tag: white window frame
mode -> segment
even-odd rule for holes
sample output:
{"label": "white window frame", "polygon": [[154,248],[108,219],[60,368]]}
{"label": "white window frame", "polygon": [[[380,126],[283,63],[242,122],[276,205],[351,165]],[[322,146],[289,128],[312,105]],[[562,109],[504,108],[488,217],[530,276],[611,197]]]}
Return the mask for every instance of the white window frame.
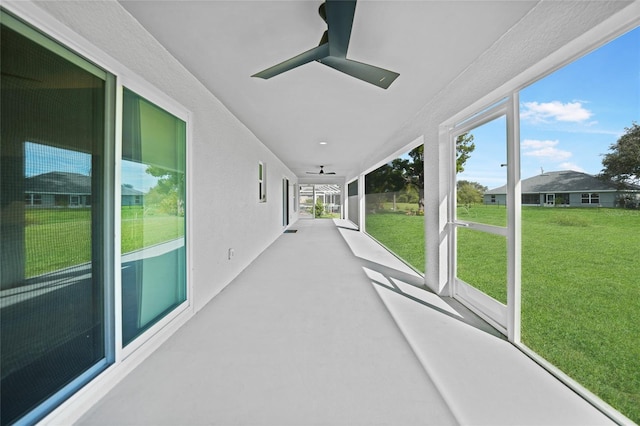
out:
{"label": "white window frame", "polygon": [[[174,323],[184,321],[193,313],[191,267],[191,220],[192,216],[191,173],[191,113],[180,104],[144,80],[134,76],[125,75],[120,77],[116,89],[116,119],[115,182],[115,225],[117,232],[115,241],[116,249],[114,254],[116,267],[114,281],[116,285],[115,310],[115,322],[116,362],[125,360],[166,328]],[[160,108],[173,115],[186,123],[186,187],[185,238],[186,260],[186,299],[169,313],[134,339],[124,347],[122,337],[122,283],[120,271],[122,267],[121,260],[121,199],[122,177],[121,173],[122,163],[122,133],[123,91],[124,87]]]}
{"label": "white window frame", "polygon": [[600,202],[600,194],[598,193],[582,193],[581,196],[581,204],[586,205],[599,204]]}
{"label": "white window frame", "polygon": [[266,203],[267,199],[266,188],[266,163],[259,161],[258,164],[258,199],[259,203]]}

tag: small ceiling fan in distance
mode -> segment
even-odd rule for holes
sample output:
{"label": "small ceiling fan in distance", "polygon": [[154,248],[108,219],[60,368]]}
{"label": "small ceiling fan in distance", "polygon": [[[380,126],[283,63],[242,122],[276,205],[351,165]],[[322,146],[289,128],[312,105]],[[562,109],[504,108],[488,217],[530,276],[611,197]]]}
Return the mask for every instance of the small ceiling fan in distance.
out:
{"label": "small ceiling fan in distance", "polygon": [[251,76],[267,79],[275,76],[310,62],[316,61],[356,78],[365,81],[386,90],[400,74],[381,68],[348,59],[346,57],[351,34],[356,6],[356,0],[327,0],[320,5],[319,12],[320,16],[327,24],[328,29],[324,33],[318,46],[278,64],[255,74]]}
{"label": "small ceiling fan in distance", "polygon": [[334,175],[337,173],[333,172],[325,172],[324,170],[324,166],[321,165],[320,167],[320,171],[318,172],[310,172],[308,171],[305,173],[309,174],[326,175]]}

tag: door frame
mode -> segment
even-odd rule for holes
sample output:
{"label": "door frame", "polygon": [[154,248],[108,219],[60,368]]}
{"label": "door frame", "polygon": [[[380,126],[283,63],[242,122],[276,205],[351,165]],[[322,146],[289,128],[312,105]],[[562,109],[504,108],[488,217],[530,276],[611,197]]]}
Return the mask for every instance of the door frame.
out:
{"label": "door frame", "polygon": [[[514,93],[507,97],[471,116],[451,128],[449,132],[450,145],[455,147],[457,137],[491,121],[501,117],[506,117],[507,149],[507,227],[501,227],[482,224],[457,219],[456,186],[456,149],[451,149],[450,168],[448,226],[449,230],[449,263],[448,278],[452,296],[460,301],[508,337],[511,342],[520,342],[521,272],[521,196],[519,122],[519,100],[518,93]],[[507,241],[507,304],[504,305],[457,277],[457,227],[467,227],[475,230],[505,236]]]}
{"label": "door frame", "polygon": [[290,223],[290,204],[289,185],[289,181],[287,177],[283,177],[282,182],[282,226],[287,227]]}
{"label": "door frame", "polygon": [[555,204],[555,193],[546,193],[545,196],[545,206],[554,206]]}

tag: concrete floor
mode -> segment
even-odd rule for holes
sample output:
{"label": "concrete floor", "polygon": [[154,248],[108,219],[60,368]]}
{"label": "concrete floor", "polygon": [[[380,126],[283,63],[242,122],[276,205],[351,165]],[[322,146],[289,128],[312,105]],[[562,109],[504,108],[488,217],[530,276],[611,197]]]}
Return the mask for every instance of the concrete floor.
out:
{"label": "concrete floor", "polygon": [[592,425],[612,424],[609,420],[454,301],[444,300],[418,287],[422,278],[366,236],[349,228],[348,221],[300,220],[291,227],[299,232],[284,234],[229,285],[229,286],[83,416],[78,424],[93,425],[374,425],[523,424],[542,425],[561,424]]}

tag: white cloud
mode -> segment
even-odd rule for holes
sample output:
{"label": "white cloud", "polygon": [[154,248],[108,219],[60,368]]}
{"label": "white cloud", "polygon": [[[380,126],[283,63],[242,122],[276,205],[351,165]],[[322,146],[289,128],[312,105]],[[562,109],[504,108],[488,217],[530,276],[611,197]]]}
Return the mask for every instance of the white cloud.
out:
{"label": "white cloud", "polygon": [[565,103],[557,101],[543,103],[533,102],[524,102],[521,114],[521,118],[534,122],[546,122],[550,121],[573,122],[578,122],[583,123],[590,119],[593,115],[591,111],[583,107],[582,102],[577,101]]}
{"label": "white cloud", "polygon": [[562,171],[563,170],[570,170],[580,172],[586,172],[584,169],[574,163],[570,162],[564,162],[559,165]]}
{"label": "white cloud", "polygon": [[559,144],[559,140],[541,140],[525,139],[521,144],[521,148],[526,149],[540,149],[544,148],[553,147]]}
{"label": "white cloud", "polygon": [[560,161],[565,160],[571,157],[572,153],[568,151],[561,150],[556,147],[560,142],[557,140],[538,140],[526,139],[521,144],[521,148],[523,151],[522,155],[550,159],[548,160]]}

